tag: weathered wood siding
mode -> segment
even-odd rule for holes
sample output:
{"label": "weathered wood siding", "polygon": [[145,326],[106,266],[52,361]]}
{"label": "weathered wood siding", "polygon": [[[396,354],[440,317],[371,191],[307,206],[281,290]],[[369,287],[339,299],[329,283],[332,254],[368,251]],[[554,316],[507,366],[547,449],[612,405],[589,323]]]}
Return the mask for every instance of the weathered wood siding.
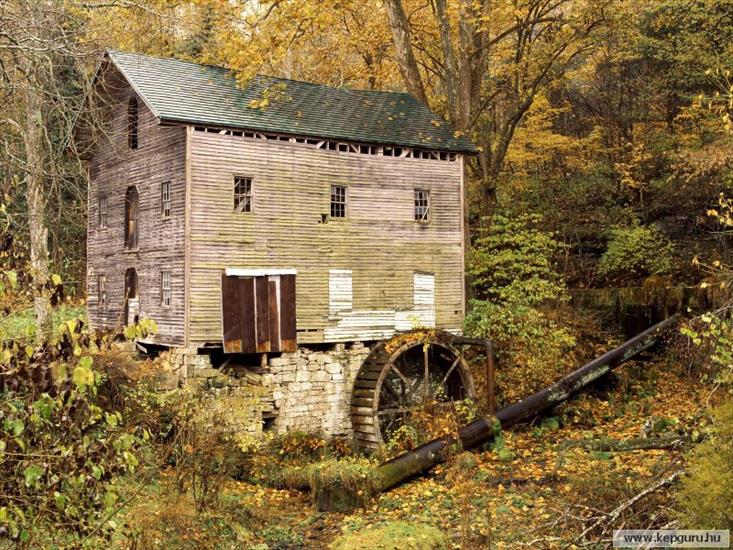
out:
{"label": "weathered wood siding", "polygon": [[[184,341],[184,284],[185,128],[180,126],[162,126],[139,98],[139,147],[129,150],[127,138],[127,105],[133,91],[116,76],[107,82],[113,100],[108,127],[109,135],[99,142],[89,163],[90,181],[88,212],[87,288],[89,321],[93,328],[117,326],[123,324],[124,278],[126,269],[133,267],[137,270],[141,317],[151,318],[158,324],[159,332],[152,340],[165,344],[182,345]],[[136,186],[139,194],[139,237],[137,251],[129,251],[124,248],[125,191],[129,186]],[[163,219],[161,213],[161,184],[167,180],[171,183],[171,218]],[[161,297],[161,271],[171,271],[171,305],[163,308]],[[107,306],[100,308],[98,290],[98,274],[107,275]],[[107,228],[99,228],[99,197],[107,197]]]}
{"label": "weathered wood siding", "polygon": [[[462,187],[462,162],[386,157],[316,149],[299,143],[260,140],[189,130],[190,242],[190,308],[189,337],[191,345],[221,341],[221,274],[223,268],[296,268],[298,342],[309,342],[368,339],[389,336],[395,329],[396,317],[404,320],[417,306],[421,319],[431,317],[423,311],[428,304],[416,304],[415,295],[425,296],[425,289],[414,290],[415,274],[434,274],[435,326],[460,331],[463,317]],[[352,304],[349,314],[329,308],[329,291],[334,284],[329,275],[330,270],[351,270]],[[253,177],[253,213],[233,213],[233,175]],[[331,184],[348,186],[348,217],[321,223],[322,214],[329,213]],[[431,219],[429,223],[414,222],[414,188],[431,191]],[[341,296],[336,309],[346,307],[347,297]]]}

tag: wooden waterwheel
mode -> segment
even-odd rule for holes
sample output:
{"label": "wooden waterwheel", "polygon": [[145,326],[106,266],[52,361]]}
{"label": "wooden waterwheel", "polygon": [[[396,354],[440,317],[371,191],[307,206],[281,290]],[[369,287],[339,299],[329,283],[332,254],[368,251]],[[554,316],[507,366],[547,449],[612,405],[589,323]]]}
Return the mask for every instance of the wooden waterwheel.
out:
{"label": "wooden waterwheel", "polygon": [[453,335],[442,331],[431,330],[427,331],[416,331],[401,335],[376,345],[359,370],[355,381],[351,404],[352,420],[355,437],[361,447],[373,448],[379,445],[413,413],[429,405],[474,398],[474,388],[472,378],[462,353],[452,344]]}

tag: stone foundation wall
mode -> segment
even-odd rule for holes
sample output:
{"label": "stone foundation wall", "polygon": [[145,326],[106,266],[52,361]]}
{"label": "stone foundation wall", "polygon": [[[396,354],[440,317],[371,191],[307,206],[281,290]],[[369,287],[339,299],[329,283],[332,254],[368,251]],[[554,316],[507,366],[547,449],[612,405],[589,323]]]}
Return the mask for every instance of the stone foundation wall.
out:
{"label": "stone foundation wall", "polygon": [[260,431],[265,424],[279,433],[294,430],[323,433],[328,436],[351,435],[350,401],[356,374],[371,350],[361,342],[347,344],[337,344],[327,349],[319,349],[300,346],[297,351],[268,358],[267,366],[245,364],[245,358],[234,357],[219,368],[213,368],[210,356],[199,352],[195,349],[178,348],[171,352],[171,363],[186,384],[196,384],[215,393],[258,397],[262,421],[259,426],[252,426],[251,431]]}
{"label": "stone foundation wall", "polygon": [[369,353],[369,349],[361,343],[347,344],[337,344],[332,350],[324,351],[300,347],[296,352],[269,359],[269,368],[272,378],[274,407],[277,414],[275,426],[279,433],[294,429],[305,431],[321,431],[328,435],[351,435],[350,403],[354,380],[361,365]]}

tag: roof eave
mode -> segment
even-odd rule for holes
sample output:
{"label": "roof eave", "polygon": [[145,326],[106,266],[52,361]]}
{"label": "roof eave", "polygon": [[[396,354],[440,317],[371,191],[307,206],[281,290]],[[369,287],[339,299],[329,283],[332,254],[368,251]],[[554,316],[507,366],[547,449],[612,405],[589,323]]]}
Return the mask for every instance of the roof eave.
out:
{"label": "roof eave", "polygon": [[272,133],[294,137],[306,137],[327,140],[366,144],[375,145],[384,145],[398,147],[410,147],[454,153],[470,155],[478,155],[479,151],[475,147],[471,148],[467,147],[437,147],[432,144],[418,143],[404,143],[363,139],[359,140],[347,137],[327,136],[307,132],[307,131],[296,133],[259,127],[255,127],[242,125],[226,125],[218,124],[213,122],[173,116],[165,115],[157,116],[159,123],[165,123],[198,126],[208,126],[226,129],[232,129],[262,133]]}

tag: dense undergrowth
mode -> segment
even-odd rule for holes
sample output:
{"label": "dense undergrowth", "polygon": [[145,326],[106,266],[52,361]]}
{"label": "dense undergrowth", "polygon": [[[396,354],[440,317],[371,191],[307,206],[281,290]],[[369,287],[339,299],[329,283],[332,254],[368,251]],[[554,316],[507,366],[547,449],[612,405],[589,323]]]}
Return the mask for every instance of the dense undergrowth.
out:
{"label": "dense undergrowth", "polygon": [[[131,548],[326,548],[347,548],[366,543],[376,548],[392,548],[396,534],[405,538],[405,547],[432,548],[514,547],[534,543],[558,548],[583,534],[588,541],[607,536],[606,514],[672,471],[687,469],[678,489],[657,491],[620,514],[616,521],[645,526],[679,525],[724,527],[731,522],[728,500],[730,409],[720,391],[713,394],[714,416],[706,416],[705,401],[713,388],[700,380],[726,378],[725,356],[703,365],[707,352],[686,337],[678,337],[666,363],[632,365],[540,421],[501,435],[491,446],[472,454],[457,455],[428,476],[382,495],[372,492],[374,465],[439,433],[450,433],[480,412],[474,407],[458,405],[449,420],[426,411],[409,422],[375,457],[359,457],[348,440],[297,432],[255,439],[238,420],[252,403],[223,397],[217,403],[191,389],[158,389],[167,367],[165,356],[154,361],[137,359],[120,346],[124,338],[115,335],[91,336],[77,322],[64,325],[45,348],[37,348],[31,356],[20,346],[13,347],[12,369],[25,369],[23,384],[2,391],[2,471],[5,497],[0,504],[3,542],[13,547],[97,547],[108,543]],[[651,418],[649,437],[672,433],[692,442],[668,449],[622,453],[565,448],[564,441],[592,441],[601,437],[626,439],[635,437]],[[356,513],[317,513],[315,487],[354,483],[364,496]],[[47,366],[54,378],[32,374]]]}

